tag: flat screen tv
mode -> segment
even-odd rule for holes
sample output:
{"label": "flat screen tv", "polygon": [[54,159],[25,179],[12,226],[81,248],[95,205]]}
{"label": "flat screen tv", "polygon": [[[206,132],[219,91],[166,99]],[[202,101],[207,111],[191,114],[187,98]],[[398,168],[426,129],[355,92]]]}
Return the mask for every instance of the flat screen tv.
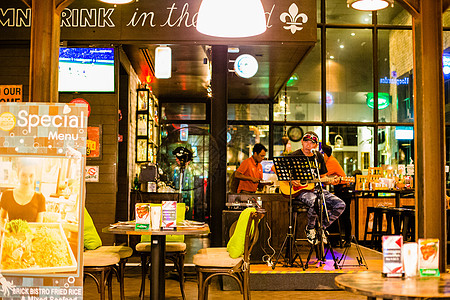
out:
{"label": "flat screen tv", "polygon": [[59,59],[59,71],[58,92],[115,92],[114,59],[114,48],[60,48]]}

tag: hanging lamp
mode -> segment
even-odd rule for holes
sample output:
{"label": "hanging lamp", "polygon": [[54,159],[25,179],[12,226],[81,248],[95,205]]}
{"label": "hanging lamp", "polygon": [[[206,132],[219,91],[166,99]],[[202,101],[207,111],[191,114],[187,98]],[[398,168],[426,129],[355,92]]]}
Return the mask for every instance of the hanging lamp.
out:
{"label": "hanging lamp", "polygon": [[198,14],[196,28],[202,34],[218,37],[229,38],[237,38],[248,37],[262,34],[266,29],[266,21],[264,8],[260,0],[202,0]]}
{"label": "hanging lamp", "polygon": [[100,0],[98,1],[110,4],[126,4],[136,1],[134,0]]}
{"label": "hanging lamp", "polygon": [[347,6],[351,7],[354,9],[364,11],[375,11],[383,9],[389,6],[390,4],[393,8],[394,2],[394,0],[347,0]]}

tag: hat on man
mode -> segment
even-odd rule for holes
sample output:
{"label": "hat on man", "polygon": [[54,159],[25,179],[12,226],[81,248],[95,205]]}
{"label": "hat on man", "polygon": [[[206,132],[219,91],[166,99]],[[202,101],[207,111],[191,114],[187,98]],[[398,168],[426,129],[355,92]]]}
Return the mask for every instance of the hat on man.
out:
{"label": "hat on man", "polygon": [[311,141],[317,144],[319,141],[318,135],[314,132],[313,131],[309,131],[305,133],[302,139],[304,141]]}

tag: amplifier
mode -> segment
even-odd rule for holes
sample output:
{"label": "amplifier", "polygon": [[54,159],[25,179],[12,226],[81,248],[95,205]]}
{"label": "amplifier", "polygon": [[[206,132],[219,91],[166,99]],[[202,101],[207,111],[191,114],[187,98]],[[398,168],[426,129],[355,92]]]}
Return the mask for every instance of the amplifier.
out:
{"label": "amplifier", "polygon": [[[222,244],[225,248],[227,244],[232,235],[237,224],[237,221],[241,212],[236,210],[224,210],[222,213]],[[268,236],[266,227],[265,217],[259,223],[259,237],[252,250],[250,258],[252,263],[263,263],[262,258],[265,254],[263,247],[265,244]]]}

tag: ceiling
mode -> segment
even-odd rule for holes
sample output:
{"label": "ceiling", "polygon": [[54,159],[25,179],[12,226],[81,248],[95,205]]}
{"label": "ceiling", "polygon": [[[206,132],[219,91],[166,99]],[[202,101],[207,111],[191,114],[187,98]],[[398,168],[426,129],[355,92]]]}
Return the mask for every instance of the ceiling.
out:
{"label": "ceiling", "polygon": [[[277,45],[254,45],[232,46],[239,49],[239,53],[228,53],[229,66],[228,81],[228,99],[245,101],[274,99],[294,71],[296,67],[315,44],[305,44],[287,45],[279,44]],[[197,100],[207,98],[207,88],[210,84],[209,79],[209,68],[211,61],[211,55],[212,47],[207,45],[185,44],[167,44],[172,50],[172,75],[170,79],[157,79],[152,76],[154,69],[154,50],[158,45],[152,44],[123,45],[123,48],[140,79],[144,82],[153,77],[149,85],[158,99],[163,100],[167,99],[171,100],[182,99]],[[259,66],[258,71],[254,77],[247,79],[237,76],[233,71],[233,62],[240,54],[250,54],[256,58]]]}

